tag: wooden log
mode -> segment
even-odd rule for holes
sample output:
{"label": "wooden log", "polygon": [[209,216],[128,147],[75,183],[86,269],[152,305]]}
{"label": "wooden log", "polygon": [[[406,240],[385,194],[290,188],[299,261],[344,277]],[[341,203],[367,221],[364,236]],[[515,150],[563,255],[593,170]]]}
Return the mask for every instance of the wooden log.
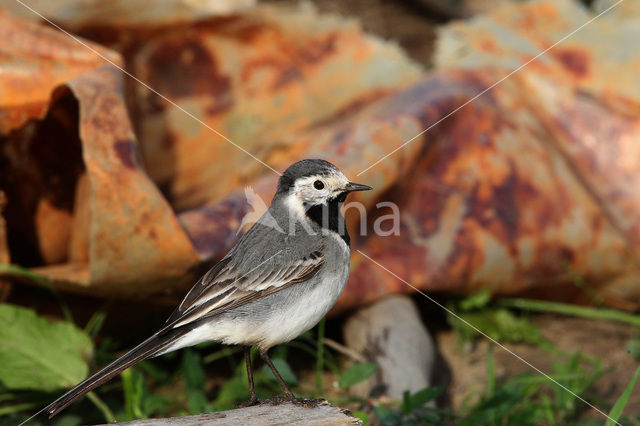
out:
{"label": "wooden log", "polygon": [[117,425],[136,426],[175,426],[198,425],[260,425],[319,425],[342,426],[362,425],[362,421],[350,414],[349,410],[342,409],[331,405],[326,401],[313,408],[309,408],[288,403],[284,403],[277,405],[266,404],[218,412],[181,417],[149,419],[142,419],[128,422],[116,423]]}

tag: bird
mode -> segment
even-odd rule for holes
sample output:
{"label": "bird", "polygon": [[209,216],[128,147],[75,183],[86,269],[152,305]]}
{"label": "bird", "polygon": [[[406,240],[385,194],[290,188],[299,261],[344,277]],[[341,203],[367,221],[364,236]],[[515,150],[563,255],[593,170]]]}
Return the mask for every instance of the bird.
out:
{"label": "bird", "polygon": [[158,331],[126,353],[79,383],[36,414],[45,413],[50,419],[75,401],[139,361],[207,341],[243,346],[249,385],[249,399],[245,405],[261,403],[255,394],[250,349],[256,346],[260,356],[273,373],[283,390],[285,400],[296,401],[296,397],[286,384],[269,358],[269,348],[292,340],[315,326],[334,305],[348,281],[350,255],[350,238],[340,209],[348,194],[355,191],[372,190],[370,186],[351,182],[335,165],[323,159],[304,159],[289,166],[279,178],[276,191],[269,208],[239,239],[226,255],[199,279]]}

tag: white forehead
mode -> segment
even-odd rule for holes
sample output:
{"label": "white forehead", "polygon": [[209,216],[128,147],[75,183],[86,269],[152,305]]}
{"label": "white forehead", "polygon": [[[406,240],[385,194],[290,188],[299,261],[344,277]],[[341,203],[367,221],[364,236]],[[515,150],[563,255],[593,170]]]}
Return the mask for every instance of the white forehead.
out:
{"label": "white forehead", "polygon": [[296,179],[295,186],[299,188],[312,185],[316,180],[320,180],[324,184],[327,189],[339,188],[343,188],[349,182],[345,175],[341,171],[336,170],[329,174],[317,175],[309,176]]}

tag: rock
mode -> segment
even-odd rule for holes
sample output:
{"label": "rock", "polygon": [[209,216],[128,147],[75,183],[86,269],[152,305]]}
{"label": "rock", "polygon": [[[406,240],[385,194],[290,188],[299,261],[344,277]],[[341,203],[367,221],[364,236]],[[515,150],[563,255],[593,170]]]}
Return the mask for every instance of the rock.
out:
{"label": "rock", "polygon": [[369,362],[377,363],[379,370],[373,377],[350,388],[350,393],[356,396],[365,398],[384,395],[394,399],[402,399],[404,391],[416,392],[430,386],[433,367],[436,359],[435,346],[429,333],[421,321],[418,310],[412,300],[406,296],[391,296],[357,312],[348,319],[344,327],[344,338],[347,346],[361,354]]}

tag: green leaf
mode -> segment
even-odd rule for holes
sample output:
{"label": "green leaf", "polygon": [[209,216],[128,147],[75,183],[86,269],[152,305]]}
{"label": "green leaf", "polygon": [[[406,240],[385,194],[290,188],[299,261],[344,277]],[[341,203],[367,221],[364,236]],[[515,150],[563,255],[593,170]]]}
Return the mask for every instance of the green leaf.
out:
{"label": "green leaf", "polygon": [[345,372],[340,375],[338,382],[339,386],[344,389],[348,388],[369,378],[377,371],[378,366],[374,363],[356,363],[349,367]]}
{"label": "green leaf", "polygon": [[604,426],[612,426],[616,424],[620,418],[635,386],[638,376],[640,372],[640,366],[636,370],[634,375],[622,394],[617,401],[609,414],[609,418]]}
{"label": "green leaf", "polygon": [[640,338],[631,338],[627,343],[626,348],[629,353],[636,361],[640,361]]}
{"label": "green leaf", "polygon": [[411,395],[407,390],[403,397],[402,411],[408,414],[417,409],[423,407],[427,403],[433,400],[438,397],[444,392],[445,386],[441,385],[442,386],[432,387],[426,388]]}
{"label": "green leaf", "polygon": [[[218,395],[213,405],[214,411],[219,411],[233,408],[236,402],[248,399],[249,395],[245,365],[239,364],[236,368],[233,377],[226,381],[219,390]],[[253,379],[257,379],[256,374]]]}
{"label": "green leaf", "polygon": [[80,416],[76,415],[64,415],[55,421],[54,425],[57,426],[78,426],[82,425],[82,419]]}
{"label": "green leaf", "polygon": [[171,372],[165,368],[162,368],[154,362],[150,360],[143,360],[136,365],[145,375],[155,382],[159,384],[168,384],[171,378]]}
{"label": "green leaf", "polygon": [[369,417],[367,413],[363,411],[360,410],[352,412],[353,417],[355,417],[361,420],[365,426],[369,423]]}
{"label": "green leaf", "polygon": [[459,303],[460,310],[467,311],[483,308],[487,306],[491,299],[491,292],[487,289],[485,289],[480,291],[461,300]]}
{"label": "green leaf", "polygon": [[132,420],[150,417],[153,414],[164,414],[167,412],[166,408],[169,402],[167,398],[163,396],[153,394],[147,385],[144,373],[145,369],[141,368],[144,363],[149,367],[152,363],[148,360],[122,372],[121,375],[123,386],[125,405],[125,416],[121,420]]}
{"label": "green leaf", "polygon": [[231,358],[231,356],[242,351],[242,347],[230,347],[226,346],[218,350],[211,353],[203,358],[203,363],[206,364],[216,361],[223,358]]}
{"label": "green leaf", "polygon": [[69,322],[73,322],[72,314],[65,301],[60,296],[56,289],[52,285],[50,281],[45,277],[35,273],[21,266],[9,264],[0,264],[0,276],[4,275],[21,277],[34,282],[44,289],[48,290],[57,301],[64,317]]}
{"label": "green leaf", "polygon": [[201,358],[198,354],[188,349],[184,351],[183,360],[183,371],[185,382],[185,388],[189,410],[191,414],[197,414],[212,410],[204,391],[206,378],[206,374],[202,366]]}
{"label": "green leaf", "polygon": [[129,368],[121,373],[125,403],[125,409],[128,420],[133,420],[143,418],[145,417],[145,413],[143,412],[144,382],[141,372],[136,368]]}
{"label": "green leaf", "polygon": [[321,393],[323,392],[324,352],[325,321],[324,317],[319,323],[317,327],[317,346],[315,370],[316,388],[316,392]]}
{"label": "green leaf", "polygon": [[[464,320],[497,341],[517,342],[525,342],[533,344],[542,344],[544,341],[537,327],[525,318],[519,317],[515,315],[507,309],[486,309],[481,311],[467,312],[462,312],[457,315]],[[461,341],[467,341],[480,334],[479,333],[450,314],[448,320],[455,330],[458,336]]]}
{"label": "green leaf", "polygon": [[[583,407],[579,398],[586,398],[588,392],[604,371],[598,358],[592,360],[579,353],[568,356],[562,355],[563,359],[552,362],[553,370],[549,377],[560,383],[575,394],[569,392],[542,375],[535,375],[529,372],[523,373],[505,381],[494,379],[494,384],[487,384],[487,391],[474,405],[463,410],[466,416],[455,424],[462,426],[469,426],[481,424],[502,425],[573,424],[569,420],[574,419]],[[492,368],[493,360],[487,363],[488,372]],[[491,349],[487,355],[492,358]]]}
{"label": "green leaf", "polygon": [[0,304],[0,379],[7,389],[27,389],[45,391],[52,391],[73,386],[86,377],[88,372],[88,361],[92,354],[92,344],[88,336],[73,324],[68,322],[50,322],[38,316],[32,310],[8,304]]}
{"label": "green leaf", "polygon": [[496,378],[495,361],[493,353],[493,347],[494,349],[493,342],[489,347],[487,354],[486,360],[487,378],[487,389],[489,394],[494,393],[496,388],[497,380]]}
{"label": "green leaf", "polygon": [[[272,362],[287,385],[297,386],[298,382],[297,378],[291,368],[285,360],[281,358],[273,358]],[[262,369],[265,375],[270,379],[275,381],[276,379],[273,373],[269,367],[265,365]]]}

